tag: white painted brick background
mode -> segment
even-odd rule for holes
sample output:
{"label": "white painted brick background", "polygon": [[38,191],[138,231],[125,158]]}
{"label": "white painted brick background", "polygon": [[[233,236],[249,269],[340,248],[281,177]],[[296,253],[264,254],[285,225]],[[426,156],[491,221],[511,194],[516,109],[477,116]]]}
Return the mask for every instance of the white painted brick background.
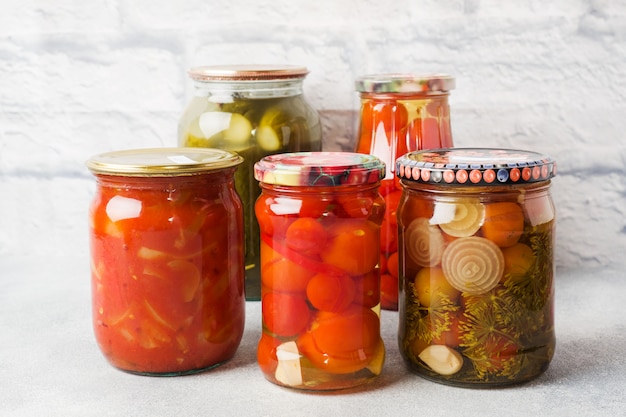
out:
{"label": "white painted brick background", "polygon": [[379,72],[449,72],[457,78],[457,88],[451,95],[454,140],[457,146],[497,146],[529,149],[550,154],[558,160],[559,174],[552,186],[558,213],[557,266],[562,269],[592,266],[626,268],[626,2],[622,0],[389,0],[316,0],[312,1],[162,0],[2,0],[0,8],[0,255],[30,254],[35,257],[76,252],[87,256],[86,210],[95,187],[83,162],[94,153],[125,148],[175,145],[177,121],[193,90],[185,71],[193,65],[233,63],[288,63],[308,66],[310,74],[304,84],[307,98],[322,114],[326,150],[351,149],[359,101],[352,84],[358,75]]}

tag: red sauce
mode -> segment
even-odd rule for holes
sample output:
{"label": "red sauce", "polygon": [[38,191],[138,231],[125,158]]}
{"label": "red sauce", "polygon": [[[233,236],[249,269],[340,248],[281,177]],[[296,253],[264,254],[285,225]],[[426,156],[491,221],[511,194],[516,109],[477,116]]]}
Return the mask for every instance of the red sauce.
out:
{"label": "red sauce", "polygon": [[90,233],[94,331],[100,349],[111,364],[126,371],[143,374],[181,374],[195,372],[218,365],[233,356],[241,340],[244,324],[243,253],[242,207],[232,182],[233,168],[208,174],[162,177],[133,177],[97,174],[98,188],[90,209]]}

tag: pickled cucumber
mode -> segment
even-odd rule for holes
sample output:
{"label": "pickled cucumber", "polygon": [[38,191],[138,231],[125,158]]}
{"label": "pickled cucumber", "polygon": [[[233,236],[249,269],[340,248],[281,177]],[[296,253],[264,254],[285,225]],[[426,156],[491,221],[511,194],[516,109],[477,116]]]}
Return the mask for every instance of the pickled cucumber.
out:
{"label": "pickled cucumber", "polygon": [[233,94],[232,100],[225,100],[220,103],[208,102],[206,98],[196,97],[181,120],[179,127],[179,144],[185,146],[208,147],[235,151],[243,157],[245,162],[239,166],[235,174],[235,186],[243,204],[244,214],[245,236],[246,297],[250,300],[260,300],[260,241],[259,228],[254,211],[254,204],[261,191],[258,183],[254,177],[253,166],[262,157],[276,153],[321,150],[321,128],[318,117],[314,110],[308,107],[301,96],[255,99],[240,98]]}
{"label": "pickled cucumber", "polygon": [[210,143],[223,143],[232,150],[236,150],[243,146],[247,146],[252,134],[252,124],[246,117],[238,113],[232,113],[217,111],[203,112],[198,119],[198,125],[200,130],[204,137],[208,139]]}

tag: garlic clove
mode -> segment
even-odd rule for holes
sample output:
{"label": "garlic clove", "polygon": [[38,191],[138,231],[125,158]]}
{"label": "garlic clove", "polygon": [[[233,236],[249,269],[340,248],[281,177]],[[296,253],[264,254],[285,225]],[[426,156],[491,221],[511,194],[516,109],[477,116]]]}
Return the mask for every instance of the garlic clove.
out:
{"label": "garlic clove", "polygon": [[445,345],[429,345],[417,356],[435,372],[441,375],[452,375],[458,372],[462,367],[463,363],[463,359],[460,353],[453,349]]}
{"label": "garlic clove", "polygon": [[288,386],[297,386],[303,384],[302,371],[300,361],[301,356],[294,340],[280,344],[276,349],[276,356],[278,360],[278,364],[275,373],[276,380]]}

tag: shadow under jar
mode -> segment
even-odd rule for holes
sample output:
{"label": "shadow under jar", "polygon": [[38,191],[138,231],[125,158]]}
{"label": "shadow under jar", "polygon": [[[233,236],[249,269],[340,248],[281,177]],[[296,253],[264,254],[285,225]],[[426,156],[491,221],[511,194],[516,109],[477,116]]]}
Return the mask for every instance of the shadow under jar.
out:
{"label": "shadow under jar", "polygon": [[258,363],[266,378],[273,383],[291,388],[313,390],[331,390],[348,388],[371,381],[381,372],[385,355],[385,348],[380,333],[380,254],[379,250],[380,226],[384,213],[384,201],[377,191],[385,165],[375,156],[338,152],[276,154],[265,158],[255,164],[255,176],[260,182],[262,192],[255,206],[261,230],[262,333],[257,352]]}
{"label": "shadow under jar", "polygon": [[245,245],[245,265],[246,299],[251,300],[260,300],[260,269],[259,262],[260,250],[259,229],[254,210],[254,202],[261,192],[253,173],[254,163],[268,155],[288,152],[321,151],[322,135],[319,116],[306,99],[303,92],[303,83],[308,71],[305,67],[293,66],[240,65],[236,66],[205,66],[193,68],[189,71],[194,87],[194,95],[179,121],[179,146],[218,148],[237,152],[245,159],[235,174],[235,187],[242,200],[244,211]]}
{"label": "shadow under jar", "polygon": [[102,353],[112,365],[127,372],[144,375],[171,376],[196,373],[219,365],[234,356],[243,335],[245,306],[244,283],[242,204],[234,188],[233,175],[242,158],[230,152],[211,149],[179,148],[129,150],[106,153],[92,157],[86,164],[97,179],[97,188],[89,210],[93,325],[96,339]]}
{"label": "shadow under jar", "polygon": [[533,379],[546,370],[553,356],[555,347],[554,318],[554,266],[555,210],[550,193],[550,182],[556,171],[556,164],[551,158],[537,153],[517,150],[457,148],[409,153],[397,161],[397,174],[404,190],[398,207],[400,287],[399,308],[399,347],[404,360],[412,371],[435,382],[464,387],[490,387],[517,384]]}

